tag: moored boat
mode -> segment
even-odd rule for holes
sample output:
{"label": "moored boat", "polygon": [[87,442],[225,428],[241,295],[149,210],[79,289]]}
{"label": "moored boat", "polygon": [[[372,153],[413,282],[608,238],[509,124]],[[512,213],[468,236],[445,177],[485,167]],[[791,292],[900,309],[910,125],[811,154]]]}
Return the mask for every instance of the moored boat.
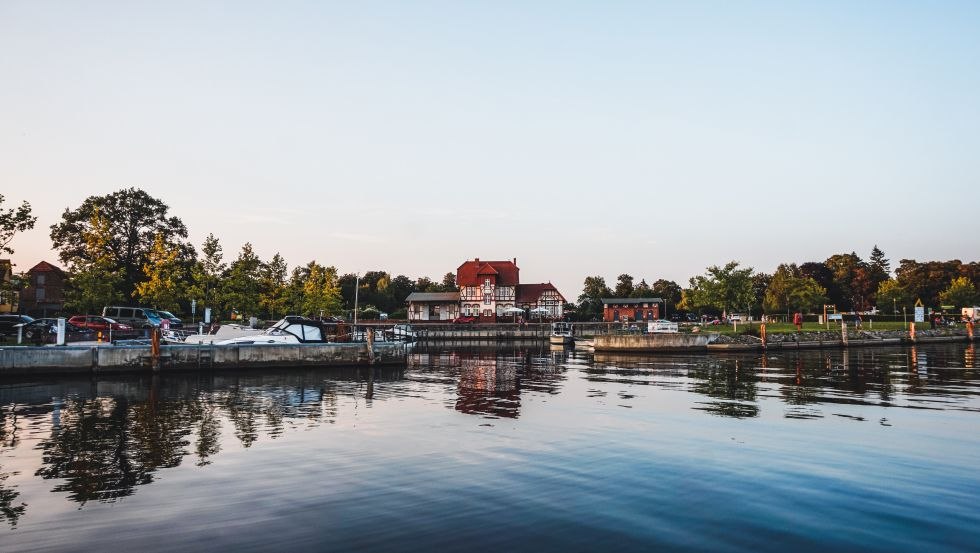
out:
{"label": "moored boat", "polygon": [[572,344],[574,341],[572,324],[565,322],[553,322],[551,333],[549,340],[551,344],[557,345]]}

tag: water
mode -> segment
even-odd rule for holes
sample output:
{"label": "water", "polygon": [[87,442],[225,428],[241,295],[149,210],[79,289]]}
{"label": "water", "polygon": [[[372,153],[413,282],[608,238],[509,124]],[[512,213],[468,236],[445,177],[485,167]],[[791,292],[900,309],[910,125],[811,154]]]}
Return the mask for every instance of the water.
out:
{"label": "water", "polygon": [[0,551],[267,551],[271,550],[400,551],[976,551],[980,542],[980,376],[973,347],[956,346],[715,356],[621,357],[558,352],[537,346],[491,350],[419,353],[405,367],[359,371],[330,369],[0,382]]}

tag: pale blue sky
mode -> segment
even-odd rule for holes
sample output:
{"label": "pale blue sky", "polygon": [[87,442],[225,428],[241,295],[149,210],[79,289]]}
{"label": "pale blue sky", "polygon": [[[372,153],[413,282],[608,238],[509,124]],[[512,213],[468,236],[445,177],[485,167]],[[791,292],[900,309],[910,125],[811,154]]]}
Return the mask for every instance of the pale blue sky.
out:
{"label": "pale blue sky", "polygon": [[28,199],[39,217],[37,229],[16,239],[14,260],[22,271],[41,258],[52,260],[47,228],[86,197],[136,185],[165,200],[188,225],[195,246],[214,231],[230,256],[247,240],[266,259],[279,250],[292,265],[315,258],[349,273],[377,269],[436,278],[468,258],[518,258],[524,282],[551,280],[572,300],[587,274],[685,281],[708,265],[735,259],[769,272],[781,261],[821,260],[836,252],[856,250],[865,257],[876,242],[896,264],[899,257],[978,259],[980,250],[980,31],[980,2],[309,2],[65,2],[0,0],[0,189],[11,205]]}

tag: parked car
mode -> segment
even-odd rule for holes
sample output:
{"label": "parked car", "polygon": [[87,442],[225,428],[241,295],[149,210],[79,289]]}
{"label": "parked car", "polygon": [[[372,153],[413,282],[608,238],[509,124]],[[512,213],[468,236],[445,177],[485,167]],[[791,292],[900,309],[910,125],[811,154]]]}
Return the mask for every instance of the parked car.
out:
{"label": "parked car", "polygon": [[18,325],[29,323],[34,320],[34,319],[26,315],[10,314],[0,315],[0,336],[16,335]]}
{"label": "parked car", "polygon": [[147,308],[108,306],[103,309],[102,316],[112,319],[120,323],[126,324],[136,329],[142,329],[155,327],[159,327],[164,317],[154,309]]}
{"label": "parked car", "polygon": [[98,332],[102,332],[107,339],[111,333],[112,337],[135,336],[139,331],[130,326],[105,317],[87,315],[89,316],[80,315],[69,318],[68,322],[82,328],[86,328]]}
{"label": "parked car", "polygon": [[169,322],[169,327],[178,329],[183,327],[182,320],[178,317],[172,313],[168,311],[159,310],[155,310],[161,319],[167,319]]}
{"label": "parked car", "polygon": [[[42,318],[20,325],[23,330],[23,338],[25,342],[39,345],[47,343],[56,343],[57,335],[57,319],[53,318]],[[66,321],[66,334],[65,339],[66,343],[70,342],[93,341],[97,338],[95,331],[77,326]]]}
{"label": "parked car", "polygon": [[452,320],[452,323],[457,324],[467,324],[475,322],[475,318],[466,316],[459,316]]}

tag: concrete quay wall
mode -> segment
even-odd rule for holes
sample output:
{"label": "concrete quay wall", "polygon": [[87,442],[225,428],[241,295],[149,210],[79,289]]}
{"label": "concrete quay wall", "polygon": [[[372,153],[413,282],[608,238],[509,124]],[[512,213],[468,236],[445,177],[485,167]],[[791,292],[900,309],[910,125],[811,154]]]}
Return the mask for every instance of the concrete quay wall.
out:
{"label": "concrete quay wall", "polygon": [[338,366],[381,365],[405,363],[410,346],[403,343],[376,343],[370,353],[364,343],[349,344],[241,345],[162,346],[159,357],[155,363],[149,346],[75,346],[53,347],[18,347],[0,348],[0,375],[71,374],[96,374],[126,372],[238,369],[257,367]]}
{"label": "concrete quay wall", "polygon": [[658,334],[645,334],[603,335],[594,337],[594,350],[598,352],[640,352],[663,351],[680,351],[704,349],[717,338],[719,334],[711,333],[688,334],[676,333],[668,333]]}

